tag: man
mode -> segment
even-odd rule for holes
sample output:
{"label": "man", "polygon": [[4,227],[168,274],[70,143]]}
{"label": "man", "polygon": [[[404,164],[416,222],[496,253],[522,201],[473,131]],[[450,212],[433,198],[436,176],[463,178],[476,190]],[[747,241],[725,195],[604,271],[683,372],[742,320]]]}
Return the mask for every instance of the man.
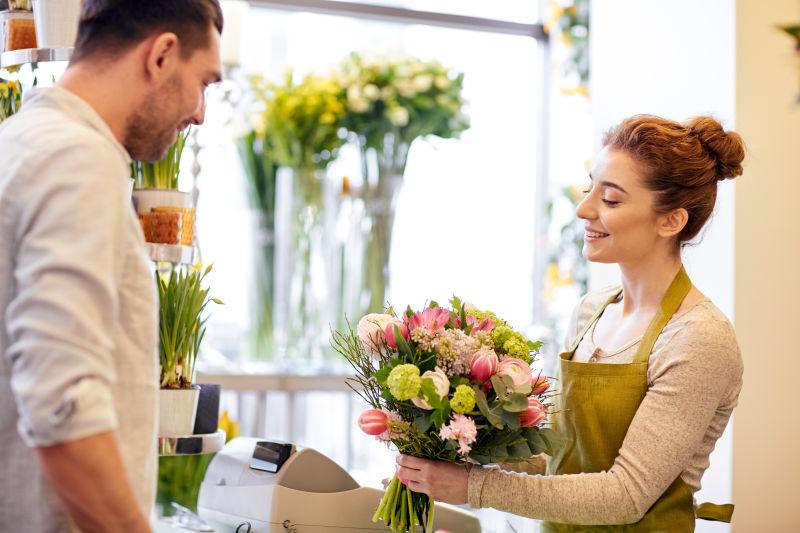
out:
{"label": "man", "polygon": [[63,531],[74,527],[83,531],[128,532],[149,531],[148,518],[154,500],[156,467],[157,309],[154,286],[143,248],[143,237],[126,191],[131,159],[156,160],[162,157],[181,129],[204,120],[204,88],[220,79],[219,41],[223,17],[217,0],[83,0],[78,35],[71,64],[55,88],[29,91],[20,113],[0,126],[0,380],[0,531]]}

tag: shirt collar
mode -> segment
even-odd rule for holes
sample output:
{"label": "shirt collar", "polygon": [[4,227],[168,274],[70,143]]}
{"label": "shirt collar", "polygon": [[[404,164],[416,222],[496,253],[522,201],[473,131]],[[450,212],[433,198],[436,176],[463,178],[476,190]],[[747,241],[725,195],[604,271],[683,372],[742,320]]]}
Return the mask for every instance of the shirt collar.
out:
{"label": "shirt collar", "polygon": [[109,126],[87,102],[68,90],[58,87],[49,87],[47,88],[34,88],[24,92],[24,105],[43,105],[56,107],[75,120],[87,125],[98,132],[109,141],[129,166],[132,160],[126,149],[122,146],[114,135]]}

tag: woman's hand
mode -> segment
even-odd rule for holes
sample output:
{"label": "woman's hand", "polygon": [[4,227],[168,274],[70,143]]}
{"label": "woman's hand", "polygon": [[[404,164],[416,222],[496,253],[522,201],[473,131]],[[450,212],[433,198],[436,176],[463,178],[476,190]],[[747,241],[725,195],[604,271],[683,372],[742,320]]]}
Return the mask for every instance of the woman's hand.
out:
{"label": "woman's hand", "polygon": [[429,460],[403,455],[399,455],[397,459],[398,468],[396,477],[414,492],[426,494],[436,501],[458,505],[468,503],[468,471],[464,466],[446,462]]}

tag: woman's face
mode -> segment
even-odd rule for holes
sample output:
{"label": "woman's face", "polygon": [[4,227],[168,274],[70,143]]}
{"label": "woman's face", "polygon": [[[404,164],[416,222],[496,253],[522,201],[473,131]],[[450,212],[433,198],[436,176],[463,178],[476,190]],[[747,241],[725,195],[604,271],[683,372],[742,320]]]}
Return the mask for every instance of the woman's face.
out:
{"label": "woman's face", "polygon": [[653,209],[655,194],[644,186],[638,164],[624,151],[610,149],[606,147],[598,155],[589,176],[590,182],[585,197],[577,207],[577,216],[585,221],[584,255],[589,261],[605,263],[635,264],[650,255],[659,246],[667,244],[658,229],[659,216]]}

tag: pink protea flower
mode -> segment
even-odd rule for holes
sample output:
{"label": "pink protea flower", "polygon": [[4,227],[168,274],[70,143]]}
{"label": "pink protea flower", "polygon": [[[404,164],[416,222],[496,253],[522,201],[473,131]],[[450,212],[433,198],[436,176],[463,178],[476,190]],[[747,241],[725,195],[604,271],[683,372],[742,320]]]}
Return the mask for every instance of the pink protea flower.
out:
{"label": "pink protea flower", "polygon": [[532,394],[537,396],[543,394],[549,389],[550,385],[549,379],[546,376],[540,375],[535,380],[532,385]]}
{"label": "pink protea flower", "polygon": [[532,396],[528,396],[528,407],[524,412],[520,413],[520,425],[523,427],[533,427],[537,426],[544,421],[547,415],[546,408],[542,405],[540,401]]}
{"label": "pink protea flower", "polygon": [[471,450],[471,444],[475,442],[477,435],[477,430],[473,419],[463,414],[454,413],[449,423],[441,427],[439,436],[443,440],[457,440],[459,445],[459,449],[458,453],[463,456],[467,456]]}
{"label": "pink protea flower", "polygon": [[408,326],[402,320],[396,320],[386,325],[384,335],[386,343],[391,349],[396,350],[398,349],[397,340],[395,336],[394,326],[397,326],[403,338],[407,341],[410,339],[410,334]]}
{"label": "pink protea flower", "polygon": [[408,319],[408,326],[411,332],[418,328],[423,328],[432,333],[436,333],[444,329],[445,325],[449,322],[450,317],[450,313],[447,309],[441,308],[427,308],[421,312],[416,313]]}

